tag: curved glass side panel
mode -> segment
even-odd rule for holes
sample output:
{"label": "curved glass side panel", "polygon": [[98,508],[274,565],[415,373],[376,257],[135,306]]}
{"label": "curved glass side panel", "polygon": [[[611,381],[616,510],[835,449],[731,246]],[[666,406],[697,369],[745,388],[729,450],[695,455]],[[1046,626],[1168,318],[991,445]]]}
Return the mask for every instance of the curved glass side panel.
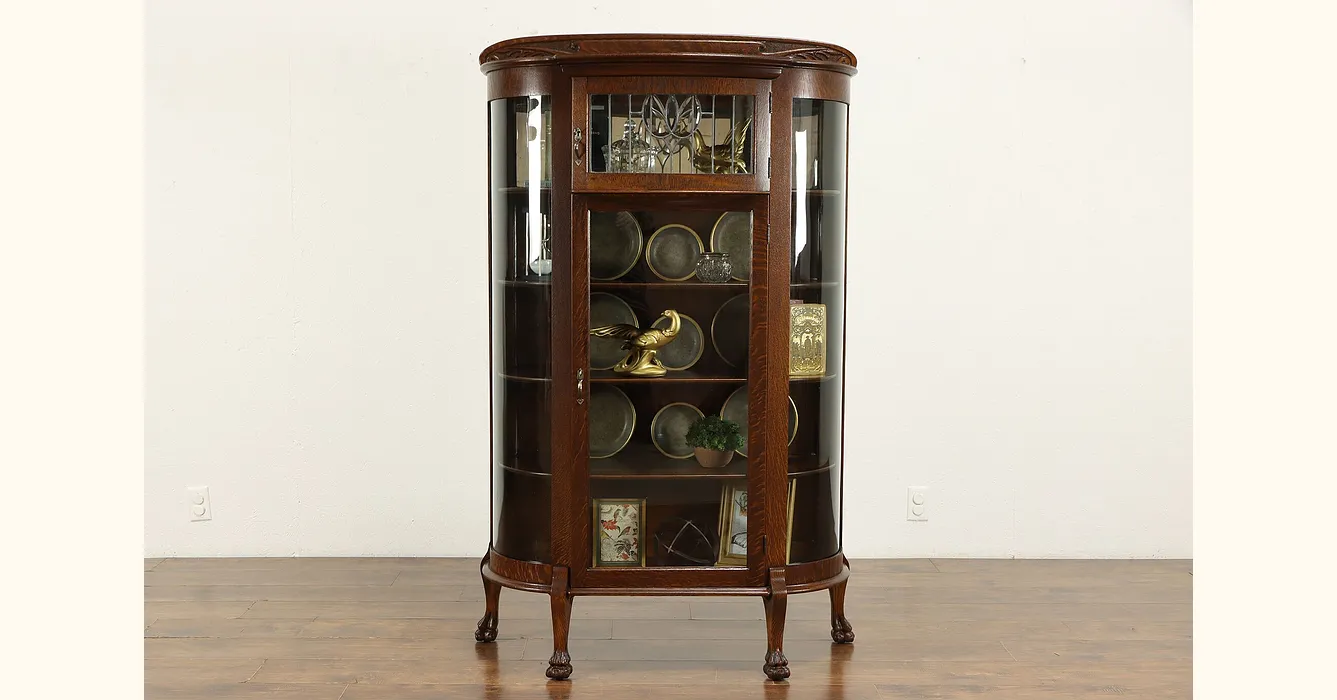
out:
{"label": "curved glass side panel", "polygon": [[841,483],[843,384],[846,141],[848,105],[830,100],[795,99],[793,105],[792,164],[792,216],[790,394],[802,418],[790,452],[792,520],[789,557],[792,563],[814,561],[834,555],[841,547]]}
{"label": "curved glass side panel", "polygon": [[492,452],[493,458],[492,546],[504,556],[522,560],[550,562],[551,460],[550,410],[551,396],[551,236],[549,179],[552,114],[549,96],[532,96],[493,100],[489,103],[491,195]]}

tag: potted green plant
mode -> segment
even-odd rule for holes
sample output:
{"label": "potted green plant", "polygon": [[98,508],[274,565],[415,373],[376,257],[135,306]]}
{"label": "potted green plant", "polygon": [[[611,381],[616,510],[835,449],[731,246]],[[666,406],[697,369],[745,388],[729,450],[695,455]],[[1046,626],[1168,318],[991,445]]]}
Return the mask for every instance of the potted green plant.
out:
{"label": "potted green plant", "polygon": [[738,423],[723,419],[715,415],[700,417],[690,425],[685,437],[686,443],[693,448],[697,461],[705,468],[720,468],[726,466],[731,460],[735,451],[742,446],[741,430]]}

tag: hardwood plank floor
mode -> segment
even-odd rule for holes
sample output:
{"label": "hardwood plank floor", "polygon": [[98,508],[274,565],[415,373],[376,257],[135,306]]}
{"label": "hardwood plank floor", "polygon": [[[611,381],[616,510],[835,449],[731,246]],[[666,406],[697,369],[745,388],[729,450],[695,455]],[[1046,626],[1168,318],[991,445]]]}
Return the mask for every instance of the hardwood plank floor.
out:
{"label": "hardwood plank floor", "polygon": [[1002,700],[1112,697],[1175,700],[1192,696],[1192,563],[1180,560],[855,560],[845,607],[858,637],[850,647],[830,644],[827,595],[818,593],[790,597],[785,648],[793,675],[786,684],[766,682],[760,668],[765,645],[762,604],[755,598],[578,598],[574,606],[570,646],[575,672],[570,682],[550,682],[544,676],[552,635],[547,597],[507,590],[502,593],[498,642],[476,645],[471,635],[483,607],[476,559],[231,558],[227,559],[145,559],[145,698],[269,698],[297,700],[404,700],[470,698],[566,700],[653,694],[656,699],[872,700],[987,697]]}

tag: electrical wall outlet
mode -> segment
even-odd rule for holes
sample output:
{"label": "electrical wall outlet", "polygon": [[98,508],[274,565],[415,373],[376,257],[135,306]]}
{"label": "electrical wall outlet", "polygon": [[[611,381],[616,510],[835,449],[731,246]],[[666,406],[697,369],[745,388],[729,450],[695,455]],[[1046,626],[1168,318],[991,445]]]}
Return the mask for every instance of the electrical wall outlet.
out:
{"label": "electrical wall outlet", "polygon": [[907,491],[907,520],[914,521],[924,521],[928,520],[927,513],[927,487],[909,487]]}
{"label": "electrical wall outlet", "polygon": [[209,495],[208,486],[203,486],[199,487],[187,487],[189,508],[190,508],[191,521],[206,521],[212,519],[212,512]]}

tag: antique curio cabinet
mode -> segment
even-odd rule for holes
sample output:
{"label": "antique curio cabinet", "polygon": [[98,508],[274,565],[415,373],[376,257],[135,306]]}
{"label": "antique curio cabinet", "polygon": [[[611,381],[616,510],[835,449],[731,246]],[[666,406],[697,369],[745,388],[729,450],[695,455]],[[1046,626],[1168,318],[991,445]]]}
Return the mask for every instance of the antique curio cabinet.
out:
{"label": "antique curio cabinet", "polygon": [[[790,676],[783,643],[787,596],[828,590],[834,643],[854,641],[843,607],[849,567],[841,548],[848,109],[855,56],[839,46],[799,40],[720,36],[626,34],[529,37],[487,47],[479,59],[487,80],[491,338],[491,542],[480,565],[487,605],[475,636],[480,643],[497,639],[501,587],[544,593],[550,598],[555,645],[546,675],[563,680],[572,674],[568,630],[575,597],[602,595],[758,596],[763,603],[768,631],[762,669],[774,681]],[[738,426],[715,422],[717,442],[702,444],[702,416],[717,416]]]}

